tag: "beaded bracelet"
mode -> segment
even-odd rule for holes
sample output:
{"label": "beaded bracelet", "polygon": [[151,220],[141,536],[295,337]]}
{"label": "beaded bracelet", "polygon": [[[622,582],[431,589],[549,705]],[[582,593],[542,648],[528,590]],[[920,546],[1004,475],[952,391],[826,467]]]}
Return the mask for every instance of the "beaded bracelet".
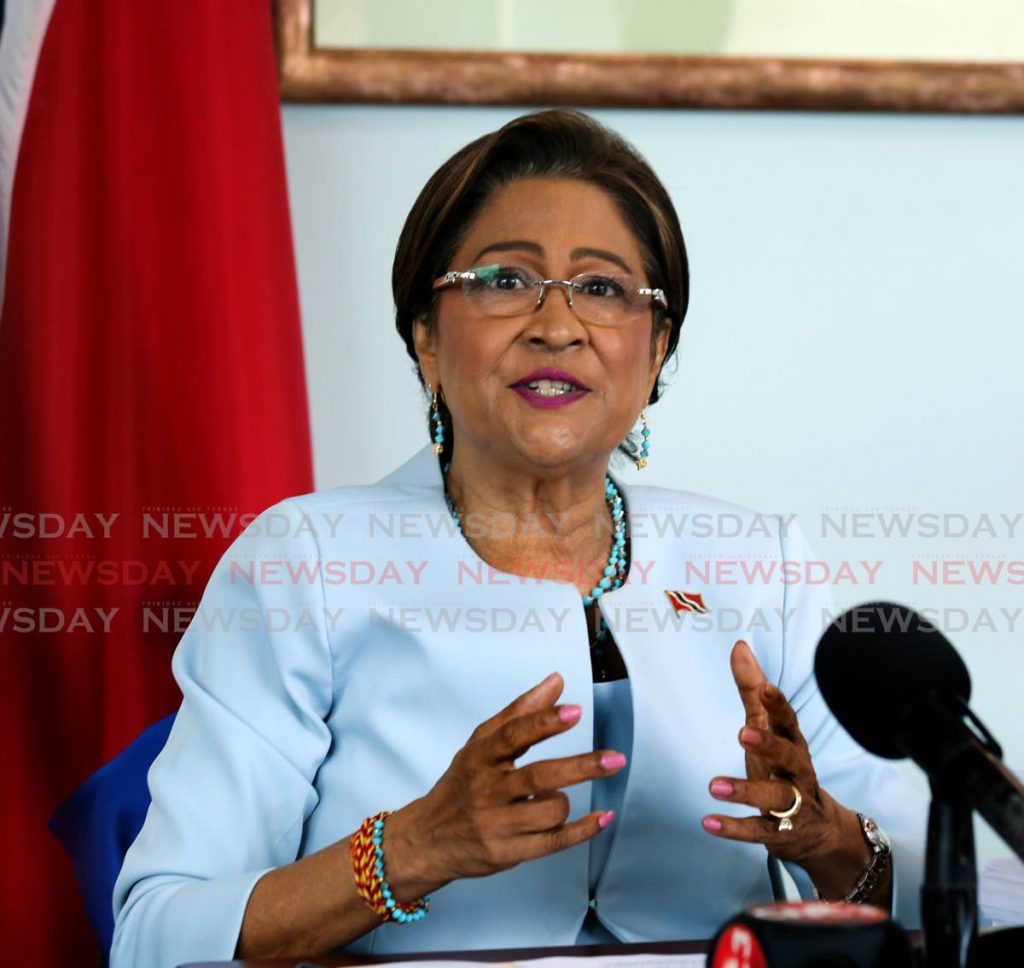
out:
{"label": "beaded bracelet", "polygon": [[359,829],[350,839],[350,853],[357,890],[360,896],[384,921],[391,920],[401,923],[407,923],[420,920],[425,916],[429,908],[429,895],[409,904],[404,904],[394,899],[389,885],[385,879],[383,840],[384,821],[392,811],[382,811],[363,821]]}

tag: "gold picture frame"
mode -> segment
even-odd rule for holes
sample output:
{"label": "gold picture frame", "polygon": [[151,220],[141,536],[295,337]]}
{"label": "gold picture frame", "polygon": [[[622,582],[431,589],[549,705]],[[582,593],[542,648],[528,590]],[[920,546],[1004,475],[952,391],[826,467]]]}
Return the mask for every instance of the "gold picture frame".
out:
{"label": "gold picture frame", "polygon": [[318,48],[314,42],[314,0],[272,0],[281,98],[286,101],[370,103],[735,109],[1004,114],[1024,113],[1024,64],[1008,63],[571,53],[516,53],[500,51],[363,49]]}

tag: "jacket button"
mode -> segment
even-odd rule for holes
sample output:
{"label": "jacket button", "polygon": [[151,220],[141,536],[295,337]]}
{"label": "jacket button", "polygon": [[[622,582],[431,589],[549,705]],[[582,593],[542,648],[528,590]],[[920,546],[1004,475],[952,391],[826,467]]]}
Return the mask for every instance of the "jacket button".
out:
{"label": "jacket button", "polygon": [[597,905],[597,901],[596,897],[591,897],[588,902],[588,906],[591,910],[595,910]]}

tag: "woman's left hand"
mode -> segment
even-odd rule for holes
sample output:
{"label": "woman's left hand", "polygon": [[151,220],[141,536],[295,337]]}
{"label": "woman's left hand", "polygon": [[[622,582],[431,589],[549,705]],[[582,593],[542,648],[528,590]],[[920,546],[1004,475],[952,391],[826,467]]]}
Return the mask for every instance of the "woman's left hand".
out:
{"label": "woman's left hand", "polygon": [[[774,857],[799,863],[811,877],[823,898],[841,897],[849,891],[869,861],[871,853],[855,813],[839,804],[819,786],[806,740],[801,733],[795,711],[776,687],[768,682],[748,644],[741,640],[736,643],[731,654],[731,667],[747,718],[738,738],[745,752],[746,778],[715,776],[708,787],[713,797],[722,801],[745,804],[759,810],[761,815],[741,818],[713,814],[705,817],[702,824],[709,834],[729,839],[763,844]],[[790,818],[791,828],[780,830],[780,820],[767,811],[787,812],[795,803],[794,786],[803,798],[798,811]]]}

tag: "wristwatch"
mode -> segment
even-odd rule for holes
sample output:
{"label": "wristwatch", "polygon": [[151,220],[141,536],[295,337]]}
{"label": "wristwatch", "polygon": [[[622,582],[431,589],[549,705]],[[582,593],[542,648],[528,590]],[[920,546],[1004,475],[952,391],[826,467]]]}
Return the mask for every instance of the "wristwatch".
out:
{"label": "wristwatch", "polygon": [[[872,851],[871,859],[851,891],[840,900],[851,903],[865,903],[871,895],[889,863],[891,855],[891,843],[882,829],[871,817],[858,813],[857,816],[862,832]],[[814,893],[816,899],[821,900],[816,887]]]}

